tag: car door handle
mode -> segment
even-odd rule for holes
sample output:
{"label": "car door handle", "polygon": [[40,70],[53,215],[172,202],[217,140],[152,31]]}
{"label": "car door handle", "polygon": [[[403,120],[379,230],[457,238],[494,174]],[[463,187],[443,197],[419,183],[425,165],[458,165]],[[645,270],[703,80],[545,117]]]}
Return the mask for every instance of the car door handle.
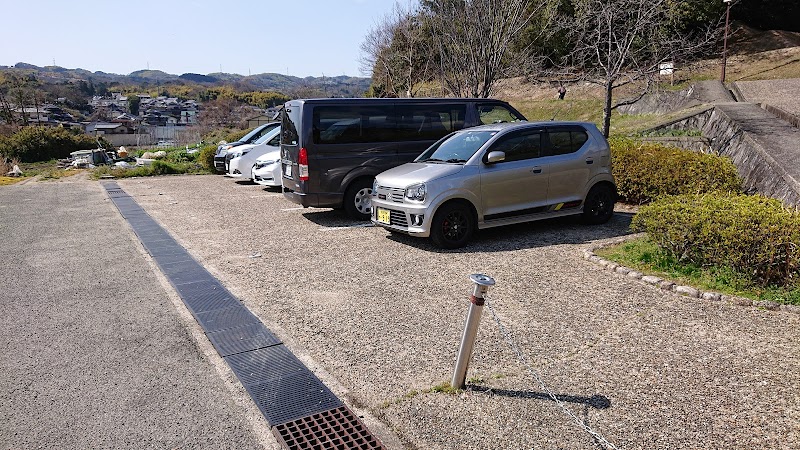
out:
{"label": "car door handle", "polygon": [[593,164],[593,158],[587,158],[586,160],[586,164],[590,165]]}
{"label": "car door handle", "polygon": [[537,174],[542,172],[542,168],[537,166],[538,167],[534,167],[531,171],[533,173],[537,173]]}

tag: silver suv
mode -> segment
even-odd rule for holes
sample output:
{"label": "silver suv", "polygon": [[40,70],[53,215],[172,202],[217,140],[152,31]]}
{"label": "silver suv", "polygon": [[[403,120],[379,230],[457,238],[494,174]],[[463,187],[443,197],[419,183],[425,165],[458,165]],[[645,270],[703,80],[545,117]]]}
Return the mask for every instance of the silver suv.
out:
{"label": "silver suv", "polygon": [[524,122],[485,125],[454,132],[438,141],[413,161],[381,173],[376,177],[372,190],[371,222],[392,231],[422,237],[429,237],[440,248],[456,248],[466,245],[475,230],[541,219],[580,214],[585,222],[594,224],[605,223],[612,215],[617,193],[611,170],[610,151],[608,143],[594,124],[573,122]]}

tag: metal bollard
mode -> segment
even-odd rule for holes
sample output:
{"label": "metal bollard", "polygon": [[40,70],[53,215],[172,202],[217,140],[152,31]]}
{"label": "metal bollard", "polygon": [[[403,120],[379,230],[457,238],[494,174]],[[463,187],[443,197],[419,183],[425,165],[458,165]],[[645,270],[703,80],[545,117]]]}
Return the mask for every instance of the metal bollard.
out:
{"label": "metal bollard", "polygon": [[468,310],[465,327],[457,357],[454,373],[451,382],[451,386],[457,389],[463,389],[465,384],[467,368],[470,360],[485,300],[485,295],[488,291],[489,287],[494,285],[495,281],[492,277],[482,274],[474,274],[469,277],[474,282],[473,292],[470,298],[471,303]]}

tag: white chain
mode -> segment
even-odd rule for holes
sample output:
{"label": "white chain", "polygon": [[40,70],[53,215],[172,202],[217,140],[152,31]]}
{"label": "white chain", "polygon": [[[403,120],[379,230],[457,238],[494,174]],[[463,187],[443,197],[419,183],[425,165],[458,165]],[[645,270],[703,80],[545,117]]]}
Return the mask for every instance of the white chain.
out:
{"label": "white chain", "polygon": [[502,323],[487,296],[485,302],[489,309],[501,333],[508,344],[516,354],[519,360],[526,368],[529,373],[538,383],[543,390],[563,411],[568,416],[582,429],[591,435],[592,437],[606,448],[618,450],[618,448],[585,423],[572,412],[545,384],[537,373],[528,362],[516,343],[511,333]]}

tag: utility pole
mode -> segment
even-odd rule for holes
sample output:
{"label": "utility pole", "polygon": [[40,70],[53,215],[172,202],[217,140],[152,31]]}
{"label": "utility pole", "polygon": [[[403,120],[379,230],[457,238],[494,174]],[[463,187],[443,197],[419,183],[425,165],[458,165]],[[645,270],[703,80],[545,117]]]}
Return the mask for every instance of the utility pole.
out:
{"label": "utility pole", "polygon": [[722,58],[721,77],[721,81],[724,85],[726,79],[727,47],[727,42],[729,31],[729,21],[731,2],[733,0],[722,0],[726,5],[726,17],[724,35],[724,40]]}

